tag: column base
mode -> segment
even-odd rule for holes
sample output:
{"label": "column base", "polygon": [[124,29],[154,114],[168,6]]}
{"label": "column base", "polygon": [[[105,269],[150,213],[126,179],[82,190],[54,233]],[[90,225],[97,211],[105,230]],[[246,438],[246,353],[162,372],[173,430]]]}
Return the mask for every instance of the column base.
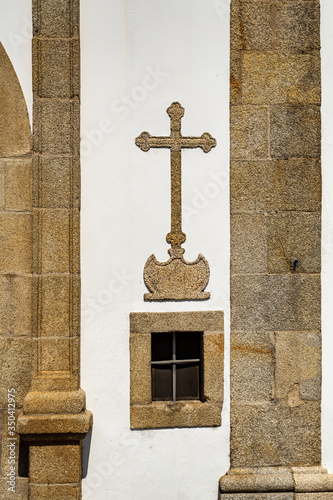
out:
{"label": "column base", "polygon": [[326,469],[320,466],[315,467],[273,467],[251,468],[232,468],[220,480],[220,500],[329,500],[333,500],[333,474],[328,474]]}
{"label": "column base", "polygon": [[[25,409],[38,409],[40,413],[21,414],[18,418],[17,425],[17,431],[20,435],[20,439],[29,447],[29,500],[81,500],[81,444],[92,425],[92,413],[84,409],[77,413],[56,413],[60,410],[67,411],[75,409],[81,410],[84,402],[84,395],[83,391],[62,393],[30,393],[25,403]],[[49,413],[42,412],[49,408]]]}

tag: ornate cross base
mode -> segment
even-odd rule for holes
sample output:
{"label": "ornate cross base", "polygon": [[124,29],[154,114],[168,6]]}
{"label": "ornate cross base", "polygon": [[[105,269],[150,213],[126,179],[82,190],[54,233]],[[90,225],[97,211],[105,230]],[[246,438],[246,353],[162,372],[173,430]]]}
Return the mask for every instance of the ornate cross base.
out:
{"label": "ornate cross base", "polygon": [[135,143],[141,150],[146,152],[153,148],[169,148],[171,159],[171,230],[166,237],[166,241],[172,245],[169,250],[170,258],[167,262],[159,262],[154,255],[149,256],[144,269],[144,281],[150,293],[144,294],[144,301],[175,300],[205,300],[210,298],[210,293],[203,291],[208,284],[210,271],[208,263],[204,256],[200,254],[194,262],[187,262],[183,257],[184,250],[181,246],[186,240],[186,235],[182,230],[181,183],[181,152],[183,148],[200,148],[206,153],[216,146],[216,141],[209,133],[205,132],[199,137],[183,137],[181,133],[181,120],[185,111],[179,102],[173,102],[166,111],[170,117],[170,136],[151,136],[148,132],[144,131],[136,138]]}
{"label": "ornate cross base", "polygon": [[187,262],[183,257],[184,249],[169,248],[170,258],[167,262],[160,262],[156,259],[155,255],[151,255],[146,262],[144,270],[144,282],[151,293],[144,293],[144,301],[169,300],[206,300],[210,298],[210,293],[203,291],[208,284],[210,272],[209,265],[205,257],[200,253],[194,262]]}
{"label": "ornate cross base", "polygon": [[225,476],[220,479],[220,500],[329,500],[333,499],[333,475],[327,473],[327,470],[320,466],[315,467],[267,467],[230,469]]}

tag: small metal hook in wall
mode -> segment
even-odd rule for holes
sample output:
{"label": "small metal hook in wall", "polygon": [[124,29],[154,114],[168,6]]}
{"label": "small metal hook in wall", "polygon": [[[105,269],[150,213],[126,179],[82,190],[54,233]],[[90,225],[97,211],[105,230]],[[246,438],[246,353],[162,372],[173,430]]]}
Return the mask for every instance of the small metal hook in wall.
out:
{"label": "small metal hook in wall", "polygon": [[301,265],[301,261],[297,258],[293,258],[290,260],[290,264],[293,272],[295,272],[297,267],[299,267]]}

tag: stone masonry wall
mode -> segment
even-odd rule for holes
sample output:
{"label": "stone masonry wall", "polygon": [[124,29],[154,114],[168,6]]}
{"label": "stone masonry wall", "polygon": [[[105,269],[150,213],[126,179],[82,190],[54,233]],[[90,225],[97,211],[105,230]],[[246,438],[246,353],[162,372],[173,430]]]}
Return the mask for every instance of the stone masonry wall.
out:
{"label": "stone masonry wall", "polygon": [[320,284],[321,180],[320,155],[321,140],[320,123],[320,31],[319,0],[233,0],[231,8],[231,296],[231,467],[248,467],[290,465],[313,465],[321,463],[320,414],[321,384]]}
{"label": "stone masonry wall", "polygon": [[[32,332],[31,320],[32,270],[32,181],[31,133],[28,114],[24,97],[15,72],[3,46],[0,43],[0,378],[1,382],[0,401],[0,430],[2,437],[0,441],[0,495],[2,499],[12,498],[23,499],[27,498],[28,488],[27,478],[18,478],[18,461],[19,451],[17,434],[9,434],[14,426],[17,415],[22,412],[23,403],[31,381],[31,354]],[[15,493],[8,490],[10,477],[10,466],[15,467]],[[9,442],[15,447],[7,447],[9,436],[17,439]],[[8,389],[12,399],[8,402]]]}

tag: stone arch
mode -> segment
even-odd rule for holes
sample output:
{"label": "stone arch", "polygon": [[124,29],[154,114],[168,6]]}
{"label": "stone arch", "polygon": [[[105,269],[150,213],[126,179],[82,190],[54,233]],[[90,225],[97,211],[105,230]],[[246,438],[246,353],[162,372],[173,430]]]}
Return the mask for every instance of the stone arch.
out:
{"label": "stone arch", "polygon": [[31,133],[27,108],[21,87],[16,73],[3,45],[0,42],[0,137],[0,157],[22,156],[31,153]]}
{"label": "stone arch", "polygon": [[[24,400],[31,384],[32,306],[32,145],[32,138],[26,102],[16,73],[3,45],[0,42],[0,378],[2,382],[0,393],[0,414],[7,418],[8,394],[14,396],[15,410],[22,411]],[[0,491],[7,491],[6,477],[9,472],[8,454],[4,445],[1,460],[4,465],[0,479]],[[28,496],[26,478],[16,478],[16,492],[24,497]],[[16,441],[15,446],[16,466],[18,463],[19,449]]]}

